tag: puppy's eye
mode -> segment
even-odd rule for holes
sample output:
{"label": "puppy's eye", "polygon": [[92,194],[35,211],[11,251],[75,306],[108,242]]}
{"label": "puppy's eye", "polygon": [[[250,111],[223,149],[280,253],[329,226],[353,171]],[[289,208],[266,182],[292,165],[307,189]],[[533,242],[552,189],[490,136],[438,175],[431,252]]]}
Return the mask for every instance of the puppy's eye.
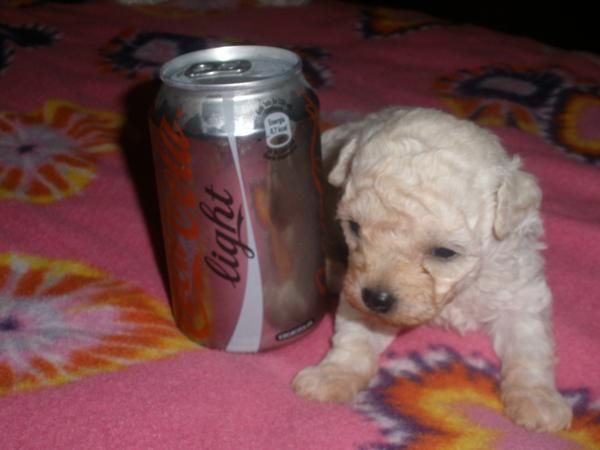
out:
{"label": "puppy's eye", "polygon": [[458,254],[455,251],[445,247],[436,247],[432,249],[431,253],[434,257],[447,260]]}
{"label": "puppy's eye", "polygon": [[358,237],[360,234],[360,226],[357,222],[350,220],[349,219],[348,224],[350,229],[353,234]]}

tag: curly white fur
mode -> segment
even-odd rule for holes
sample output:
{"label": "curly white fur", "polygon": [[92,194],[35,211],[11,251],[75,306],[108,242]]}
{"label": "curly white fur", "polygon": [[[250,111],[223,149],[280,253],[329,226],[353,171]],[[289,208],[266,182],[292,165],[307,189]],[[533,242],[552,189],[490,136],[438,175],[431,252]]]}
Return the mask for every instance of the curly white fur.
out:
{"label": "curly white fur", "polygon": [[336,212],[348,249],[348,265],[342,284],[332,348],[320,364],[303,370],[294,378],[293,387],[299,395],[317,400],[350,401],[359,390],[364,389],[377,369],[379,355],[395,336],[397,330],[427,322],[453,327],[461,332],[484,328],[491,336],[494,347],[502,362],[501,387],[506,414],[519,424],[533,430],[554,431],[569,427],[572,415],[571,409],[555,388],[553,369],[555,361],[550,317],[551,295],[544,276],[540,239],[543,231],[539,210],[541,194],[534,177],[523,171],[518,157],[509,158],[495,135],[469,122],[460,120],[437,110],[390,108],[324,133],[322,141],[325,167],[330,166],[329,182],[342,191]]}

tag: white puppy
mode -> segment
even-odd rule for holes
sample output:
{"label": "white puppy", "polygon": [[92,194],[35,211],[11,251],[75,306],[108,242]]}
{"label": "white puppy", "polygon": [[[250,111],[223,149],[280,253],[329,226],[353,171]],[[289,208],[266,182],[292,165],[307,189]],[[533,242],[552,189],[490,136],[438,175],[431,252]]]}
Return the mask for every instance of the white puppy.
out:
{"label": "white puppy", "polygon": [[452,327],[461,332],[484,328],[491,336],[494,347],[502,362],[501,389],[506,414],[517,423],[531,430],[554,431],[569,427],[572,416],[571,408],[556,390],[553,372],[555,362],[551,321],[551,295],[544,276],[540,239],[543,229],[539,211],[541,193],[534,178],[521,170],[519,157],[509,158],[494,135],[474,124],[435,110],[391,108],[328,131],[322,136],[324,164],[333,166],[328,179],[332,185],[342,190],[336,213],[348,248],[348,265],[342,285],[331,349],[319,365],[302,370],[294,379],[293,388],[300,396],[323,401],[351,401],[358,391],[366,387],[377,370],[379,355],[395,336],[397,330],[428,322]]}

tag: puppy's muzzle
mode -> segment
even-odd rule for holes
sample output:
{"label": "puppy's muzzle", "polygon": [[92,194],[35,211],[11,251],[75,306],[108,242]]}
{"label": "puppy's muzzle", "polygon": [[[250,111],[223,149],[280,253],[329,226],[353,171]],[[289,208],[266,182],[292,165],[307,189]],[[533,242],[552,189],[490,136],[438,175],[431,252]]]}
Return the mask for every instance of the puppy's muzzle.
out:
{"label": "puppy's muzzle", "polygon": [[397,301],[395,297],[388,292],[379,290],[373,290],[366,288],[362,288],[362,299],[364,304],[371,310],[377,313],[383,314],[390,311]]}

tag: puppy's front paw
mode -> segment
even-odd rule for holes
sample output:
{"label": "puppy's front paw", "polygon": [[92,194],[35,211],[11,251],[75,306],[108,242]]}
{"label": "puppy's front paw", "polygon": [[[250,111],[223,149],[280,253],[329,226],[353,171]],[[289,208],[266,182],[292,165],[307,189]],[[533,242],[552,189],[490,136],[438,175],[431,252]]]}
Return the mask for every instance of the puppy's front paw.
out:
{"label": "puppy's front paw", "polygon": [[545,387],[521,387],[517,388],[508,388],[504,389],[502,394],[506,414],[516,423],[530,430],[555,432],[569,427],[572,419],[572,409],[561,395],[556,390]]}
{"label": "puppy's front paw", "polygon": [[349,370],[334,364],[323,364],[304,369],[298,373],[293,381],[292,386],[295,392],[300,396],[309,399],[321,401],[331,401],[343,403],[350,402],[359,391],[367,386],[369,381],[369,377]]}

